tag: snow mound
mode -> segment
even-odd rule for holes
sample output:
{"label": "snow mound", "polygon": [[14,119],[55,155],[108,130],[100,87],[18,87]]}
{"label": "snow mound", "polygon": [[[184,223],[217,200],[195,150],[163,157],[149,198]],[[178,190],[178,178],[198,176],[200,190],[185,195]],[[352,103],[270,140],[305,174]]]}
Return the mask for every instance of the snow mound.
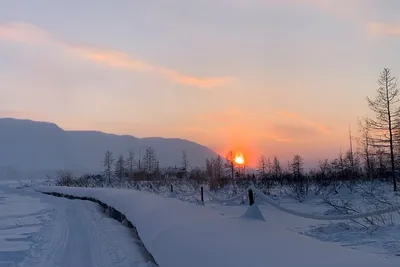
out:
{"label": "snow mound", "polygon": [[243,215],[242,217],[245,218],[254,219],[258,220],[265,221],[265,219],[260,210],[257,204],[254,204],[250,206],[249,207]]}

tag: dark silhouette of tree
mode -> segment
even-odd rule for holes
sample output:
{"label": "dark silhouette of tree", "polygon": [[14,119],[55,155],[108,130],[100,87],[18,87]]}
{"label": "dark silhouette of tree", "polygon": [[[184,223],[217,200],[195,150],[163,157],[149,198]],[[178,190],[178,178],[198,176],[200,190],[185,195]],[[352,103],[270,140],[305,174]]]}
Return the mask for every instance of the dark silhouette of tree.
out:
{"label": "dark silhouette of tree", "polygon": [[184,150],[182,153],[182,168],[186,171],[188,170],[188,166],[189,164],[186,152]]}
{"label": "dark silhouette of tree", "polygon": [[258,163],[258,173],[260,178],[265,178],[267,176],[268,166],[268,162],[267,158],[263,155],[262,155],[259,160]]}
{"label": "dark silhouette of tree", "polygon": [[128,176],[131,178],[133,177],[134,168],[135,164],[135,153],[132,151],[131,150],[128,154],[127,162],[126,163],[129,176],[128,174]]}
{"label": "dark silhouette of tree", "polygon": [[388,162],[390,161],[389,158],[390,158],[387,152],[380,148],[378,148],[375,152],[377,164],[377,169],[378,167],[377,173],[379,177],[383,177],[386,176],[388,169]]}
{"label": "dark silhouette of tree", "polygon": [[221,185],[222,185],[222,181],[224,177],[224,163],[222,157],[218,155],[216,158],[206,159],[206,174],[210,180],[210,186],[211,188],[215,188]]}
{"label": "dark silhouette of tree", "polygon": [[304,164],[303,159],[300,155],[295,155],[291,164],[291,169],[293,176],[295,180],[299,180],[302,179],[304,169],[303,168]]}
{"label": "dark silhouette of tree", "polygon": [[228,174],[229,174],[231,179],[233,180],[235,176],[236,169],[235,156],[233,151],[229,151],[226,156],[225,161],[225,168]]}
{"label": "dark silhouette of tree", "polygon": [[306,180],[304,174],[304,163],[303,158],[299,155],[295,155],[291,163],[290,162],[290,167],[293,178],[292,186],[297,200],[301,202],[302,201],[304,200],[308,192],[308,183],[306,183]]}
{"label": "dark silhouette of tree", "polygon": [[275,179],[279,179],[281,177],[282,171],[280,164],[280,163],[277,157],[275,156],[273,160],[272,167],[272,171]]}
{"label": "dark silhouette of tree", "polygon": [[218,155],[214,161],[214,167],[215,177],[218,179],[222,179],[224,177],[223,170],[223,161],[222,157]]}
{"label": "dark silhouette of tree", "polygon": [[125,170],[125,161],[122,155],[120,155],[120,156],[116,162],[115,169],[115,177],[119,179],[121,183],[122,179],[123,181]]}
{"label": "dark silhouette of tree", "polygon": [[158,168],[158,164],[155,151],[151,146],[150,146],[146,148],[144,157],[143,158],[144,171],[147,173],[154,173]]}
{"label": "dark silhouette of tree", "polygon": [[105,178],[107,178],[109,186],[111,184],[112,174],[112,166],[114,162],[114,159],[111,151],[107,151],[105,154],[104,160],[103,163],[105,168],[104,173]]}
{"label": "dark silhouette of tree", "polygon": [[394,133],[395,119],[400,115],[398,105],[400,92],[398,87],[397,78],[391,75],[391,69],[384,68],[380,75],[378,82],[377,97],[373,100],[367,97],[368,104],[371,110],[375,112],[376,116],[376,120],[368,119],[370,125],[373,130],[373,142],[374,146],[381,148],[384,150],[389,150],[391,167],[391,175],[393,183],[393,187],[394,191],[397,191],[397,187],[395,171],[394,141]]}
{"label": "dark silhouette of tree", "polygon": [[373,173],[373,164],[372,153],[371,149],[372,145],[371,131],[371,127],[370,123],[368,119],[362,119],[358,121],[359,131],[360,133],[359,142],[361,149],[361,156],[363,157],[365,165],[365,172],[368,178],[371,178]]}

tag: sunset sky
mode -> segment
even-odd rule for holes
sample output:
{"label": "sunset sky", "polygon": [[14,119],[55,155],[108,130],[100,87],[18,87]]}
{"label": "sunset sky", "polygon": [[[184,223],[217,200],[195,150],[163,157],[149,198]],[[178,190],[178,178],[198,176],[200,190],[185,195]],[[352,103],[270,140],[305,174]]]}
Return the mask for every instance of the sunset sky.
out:
{"label": "sunset sky", "polygon": [[118,0],[72,0],[64,1],[44,0],[30,1],[0,0],[0,116],[55,122],[64,129],[87,130],[99,130],[112,133],[134,135],[138,137],[155,136],[187,138],[205,145],[220,153],[233,149],[243,150],[251,164],[261,154],[287,159],[298,152],[308,162],[333,157],[348,148],[348,124],[352,125],[354,135],[357,135],[356,118],[368,114],[365,96],[374,96],[378,76],[383,67],[391,67],[395,76],[400,76],[400,0],[164,0]]}

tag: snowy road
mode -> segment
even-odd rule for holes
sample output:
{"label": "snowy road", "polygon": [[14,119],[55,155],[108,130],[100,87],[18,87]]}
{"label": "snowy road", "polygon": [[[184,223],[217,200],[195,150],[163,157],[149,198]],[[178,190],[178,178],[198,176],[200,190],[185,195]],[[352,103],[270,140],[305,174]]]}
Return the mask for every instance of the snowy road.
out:
{"label": "snowy road", "polygon": [[[267,265],[288,267],[297,266],[318,267],[322,266],[365,267],[396,267],[400,265],[397,257],[380,255],[376,253],[352,249],[333,242],[324,242],[300,233],[302,228],[307,228],[317,222],[285,213],[271,206],[262,206],[261,210],[266,221],[255,219],[255,211],[257,206],[250,207],[244,205],[233,207],[207,204],[204,206],[182,201],[170,196],[161,196],[153,193],[127,189],[52,187],[35,187],[42,192],[56,192],[67,195],[93,198],[114,207],[125,215],[131,221],[135,223],[146,246],[153,255],[159,265],[165,267],[215,267],[228,266],[232,267],[255,266],[263,267]],[[248,213],[249,209],[253,211]]]}
{"label": "snowy road", "polygon": [[15,190],[7,188],[0,188],[0,267],[11,266],[70,267],[100,267],[115,266],[120,267],[129,266],[138,267],[145,266],[149,259],[141,243],[131,230],[118,222],[105,216],[98,205],[87,201],[71,200],[44,195],[26,190]]}

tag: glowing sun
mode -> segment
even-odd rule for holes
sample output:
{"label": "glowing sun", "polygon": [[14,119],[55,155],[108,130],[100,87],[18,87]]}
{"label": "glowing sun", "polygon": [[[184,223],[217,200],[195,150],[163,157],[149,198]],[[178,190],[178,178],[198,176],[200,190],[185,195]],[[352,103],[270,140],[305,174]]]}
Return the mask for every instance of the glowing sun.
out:
{"label": "glowing sun", "polygon": [[245,162],[244,155],[242,153],[238,152],[239,153],[236,153],[235,159],[235,163],[241,165],[243,165]]}

